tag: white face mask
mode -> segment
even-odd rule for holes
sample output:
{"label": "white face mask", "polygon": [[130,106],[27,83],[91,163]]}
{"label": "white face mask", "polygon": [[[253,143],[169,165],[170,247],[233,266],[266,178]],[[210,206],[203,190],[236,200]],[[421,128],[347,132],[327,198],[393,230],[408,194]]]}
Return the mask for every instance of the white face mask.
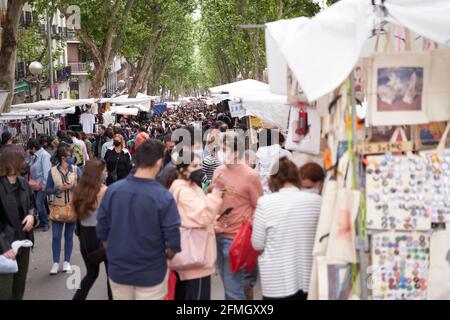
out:
{"label": "white face mask", "polygon": [[217,158],[221,163],[225,163],[225,155],[223,151],[221,150],[220,151],[219,150],[217,154]]}

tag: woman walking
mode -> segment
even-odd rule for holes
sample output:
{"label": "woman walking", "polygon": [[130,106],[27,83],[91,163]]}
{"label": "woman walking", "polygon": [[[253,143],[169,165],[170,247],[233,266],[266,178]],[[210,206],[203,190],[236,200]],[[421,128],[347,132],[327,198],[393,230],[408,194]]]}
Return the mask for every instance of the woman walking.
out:
{"label": "woman walking", "polygon": [[21,175],[26,168],[26,157],[24,151],[21,147],[8,145],[1,148],[0,155],[0,254],[11,260],[16,260],[18,265],[18,272],[14,274],[0,274],[0,300],[22,300],[24,295],[29,262],[30,248],[22,248],[16,253],[12,248],[12,243],[16,241],[27,240],[33,241],[33,226],[36,221],[35,210],[33,202],[33,194],[27,182]]}
{"label": "woman walking", "polygon": [[171,184],[170,191],[175,199],[180,216],[182,228],[189,229],[204,229],[207,233],[206,248],[205,265],[187,270],[177,271],[179,279],[176,286],[175,300],[211,300],[211,276],[216,270],[215,266],[216,262],[217,254],[216,242],[214,230],[214,221],[216,220],[222,200],[222,191],[214,187],[212,194],[205,195],[202,190],[201,185],[204,178],[200,159],[191,154],[192,163],[183,163],[177,166],[177,179]]}
{"label": "woman walking", "polygon": [[113,146],[107,150],[104,158],[107,166],[108,176],[106,183],[107,187],[108,186],[122,179],[126,178],[129,174],[131,170],[132,166],[131,160],[131,156],[129,152],[125,147],[125,141],[122,135],[116,134],[113,140]]}
{"label": "woman walking", "polygon": [[73,212],[71,203],[73,198],[73,191],[77,183],[81,176],[81,170],[75,165],[76,159],[73,155],[73,150],[66,146],[62,146],[57,149],[56,158],[58,164],[52,168],[48,177],[46,192],[50,195],[54,195],[54,199],[50,209],[50,216],[49,218],[52,222],[52,241],[53,263],[50,274],[55,276],[59,271],[61,244],[63,229],[65,239],[63,272],[71,272],[70,262],[73,246],[73,236],[76,218]]}
{"label": "woman walking", "polygon": [[[78,219],[77,225],[78,235],[80,243],[80,250],[86,267],[87,273],[81,282],[81,285],[72,300],[86,300],[90,290],[98,277],[101,263],[104,262],[107,271],[106,253],[103,246],[96,236],[97,216],[97,211],[103,197],[107,189],[105,183],[107,175],[105,162],[97,160],[87,162],[83,175],[80,180],[74,191],[72,203],[73,207]],[[108,281],[107,283],[109,300],[112,300],[111,290]]]}
{"label": "woman walking", "polygon": [[[269,187],[273,193],[259,199],[254,220],[252,242],[254,248],[262,253],[258,260],[264,300],[306,300],[308,294],[313,257],[313,247],[321,206],[321,197],[317,194],[301,191],[301,182],[296,165],[284,156],[280,160],[278,172],[269,178]],[[303,178],[311,178],[306,173]]]}

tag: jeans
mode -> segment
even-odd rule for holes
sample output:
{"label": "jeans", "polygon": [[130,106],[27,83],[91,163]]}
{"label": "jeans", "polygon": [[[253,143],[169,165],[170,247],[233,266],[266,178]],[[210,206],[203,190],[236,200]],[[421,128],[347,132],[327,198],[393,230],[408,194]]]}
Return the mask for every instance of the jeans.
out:
{"label": "jeans", "polygon": [[74,233],[75,223],[70,223],[52,222],[52,239],[53,263],[60,263],[61,242],[63,230],[65,225],[64,239],[65,237],[64,254],[64,262],[70,262],[73,246],[73,237]]}
{"label": "jeans", "polygon": [[37,213],[39,218],[40,223],[40,227],[44,227],[49,225],[48,213],[46,203],[46,193],[41,191],[37,192],[35,192],[35,197]]}
{"label": "jeans", "polygon": [[21,248],[16,258],[18,265],[18,272],[14,274],[0,274],[0,300],[23,300],[29,263],[30,248]]}
{"label": "jeans", "polygon": [[217,268],[221,277],[224,286],[225,294],[225,300],[245,300],[244,287],[244,278],[245,274],[242,270],[236,273],[231,273],[229,254],[229,250],[233,240],[224,237],[220,235],[217,235]]}

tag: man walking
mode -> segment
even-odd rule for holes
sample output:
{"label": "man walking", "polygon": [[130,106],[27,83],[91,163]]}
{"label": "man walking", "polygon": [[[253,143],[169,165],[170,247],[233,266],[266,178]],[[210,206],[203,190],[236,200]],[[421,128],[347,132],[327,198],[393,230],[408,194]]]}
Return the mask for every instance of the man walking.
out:
{"label": "man walking", "polygon": [[116,183],[109,188],[103,199],[98,212],[97,236],[104,243],[107,251],[108,269],[113,296],[114,300],[161,300],[166,296],[168,287],[168,274],[167,259],[172,259],[176,253],[180,252],[180,219],[176,204],[171,194],[162,187],[155,179],[163,164],[164,146],[160,141],[148,140],[141,144],[135,155],[135,161],[137,169],[134,175]]}

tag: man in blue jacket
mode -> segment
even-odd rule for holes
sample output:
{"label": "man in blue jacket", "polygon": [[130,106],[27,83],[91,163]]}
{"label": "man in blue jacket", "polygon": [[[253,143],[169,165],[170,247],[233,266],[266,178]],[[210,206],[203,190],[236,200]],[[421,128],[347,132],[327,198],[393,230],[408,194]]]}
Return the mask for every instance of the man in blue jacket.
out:
{"label": "man in blue jacket", "polygon": [[168,285],[168,274],[167,259],[172,259],[175,254],[181,251],[180,242],[180,219],[176,204],[171,194],[162,187],[155,179],[163,164],[164,146],[160,141],[148,140],[141,144],[135,155],[135,162],[137,169],[134,175],[120,181],[109,187],[99,208],[98,215],[97,236],[105,244],[108,263],[108,273],[114,300],[161,300],[166,296]]}

